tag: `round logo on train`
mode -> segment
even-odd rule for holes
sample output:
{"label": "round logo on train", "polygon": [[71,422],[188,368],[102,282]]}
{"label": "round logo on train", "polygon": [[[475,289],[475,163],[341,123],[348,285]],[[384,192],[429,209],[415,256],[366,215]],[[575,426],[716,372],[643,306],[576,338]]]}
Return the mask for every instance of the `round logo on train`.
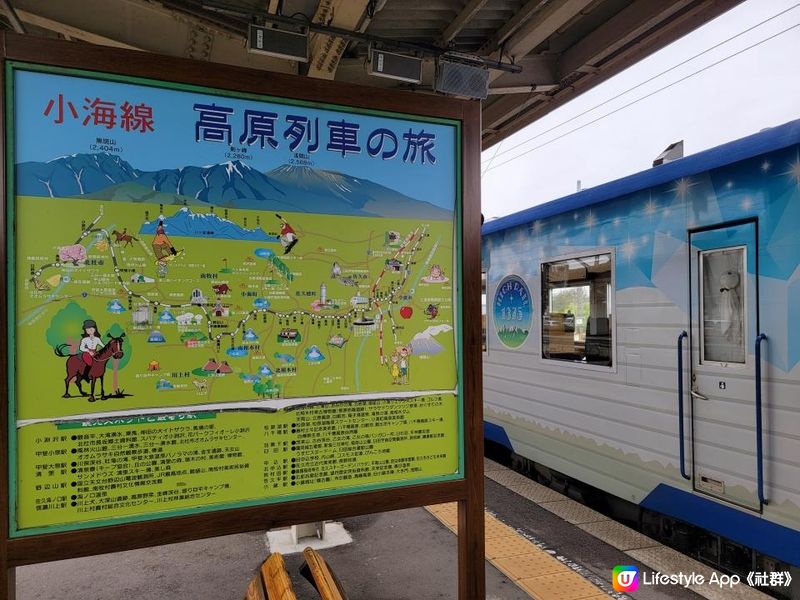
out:
{"label": "round logo on train", "polygon": [[511,275],[504,278],[496,289],[493,304],[493,312],[495,333],[501,342],[508,348],[517,348],[523,344],[528,337],[532,320],[532,312],[531,297],[527,286],[521,278],[515,275]]}

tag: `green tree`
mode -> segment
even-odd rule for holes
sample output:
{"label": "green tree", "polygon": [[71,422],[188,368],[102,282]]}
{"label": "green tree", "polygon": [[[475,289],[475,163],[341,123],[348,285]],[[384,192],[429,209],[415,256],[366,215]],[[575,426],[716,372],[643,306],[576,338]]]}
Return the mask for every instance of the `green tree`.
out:
{"label": "green tree", "polygon": [[[123,357],[120,359],[112,359],[113,377],[112,381],[114,393],[116,394],[120,393],[118,382],[118,372],[126,366],[130,362],[133,351],[133,347],[129,340],[126,337],[123,343]],[[123,328],[117,323],[113,323],[107,332],[114,337],[120,337],[124,332]]]}
{"label": "green tree", "polygon": [[51,321],[49,328],[45,332],[47,343],[54,348],[61,344],[68,344],[70,353],[76,353],[81,338],[83,321],[91,318],[84,308],[74,301],[70,301],[66,306],[56,313]]}

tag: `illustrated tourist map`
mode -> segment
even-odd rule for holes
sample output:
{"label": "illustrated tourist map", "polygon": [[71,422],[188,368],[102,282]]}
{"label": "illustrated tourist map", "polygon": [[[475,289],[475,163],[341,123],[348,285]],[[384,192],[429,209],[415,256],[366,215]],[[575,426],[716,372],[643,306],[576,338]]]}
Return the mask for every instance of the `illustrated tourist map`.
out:
{"label": "illustrated tourist map", "polygon": [[22,532],[202,509],[261,503],[333,490],[399,484],[459,475],[458,317],[457,178],[457,131],[454,124],[222,95],[209,90],[176,90],[136,81],[113,81],[17,68],[14,76],[14,257],[15,373],[16,528]]}

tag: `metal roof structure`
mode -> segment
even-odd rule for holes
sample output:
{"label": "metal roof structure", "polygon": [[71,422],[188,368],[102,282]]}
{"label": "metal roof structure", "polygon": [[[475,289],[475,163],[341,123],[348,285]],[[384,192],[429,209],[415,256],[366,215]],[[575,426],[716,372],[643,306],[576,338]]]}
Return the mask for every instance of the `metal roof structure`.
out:
{"label": "metal roof structure", "polygon": [[[726,11],[743,0],[160,0],[0,0],[0,7],[6,28],[23,29],[29,34],[68,39],[354,83],[431,93],[437,53],[456,52],[513,66],[517,73],[491,69],[489,96],[483,103],[483,147],[488,148],[573,98]],[[281,19],[311,26],[308,64],[248,53],[246,47],[247,27],[252,23],[263,23]],[[418,46],[423,57],[423,84],[417,85],[369,75],[365,67],[370,40]],[[353,33],[346,38],[325,33],[326,28]]]}

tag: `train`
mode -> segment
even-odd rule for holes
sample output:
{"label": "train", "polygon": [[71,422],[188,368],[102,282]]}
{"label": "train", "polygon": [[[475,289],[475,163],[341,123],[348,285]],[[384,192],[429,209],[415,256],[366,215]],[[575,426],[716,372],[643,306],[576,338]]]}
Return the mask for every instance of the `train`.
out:
{"label": "train", "polygon": [[794,584],[769,590],[777,596],[800,599],[800,364],[800,119],[485,223],[482,228],[484,438],[487,454],[713,566],[744,576],[753,571],[783,571],[794,575]]}

